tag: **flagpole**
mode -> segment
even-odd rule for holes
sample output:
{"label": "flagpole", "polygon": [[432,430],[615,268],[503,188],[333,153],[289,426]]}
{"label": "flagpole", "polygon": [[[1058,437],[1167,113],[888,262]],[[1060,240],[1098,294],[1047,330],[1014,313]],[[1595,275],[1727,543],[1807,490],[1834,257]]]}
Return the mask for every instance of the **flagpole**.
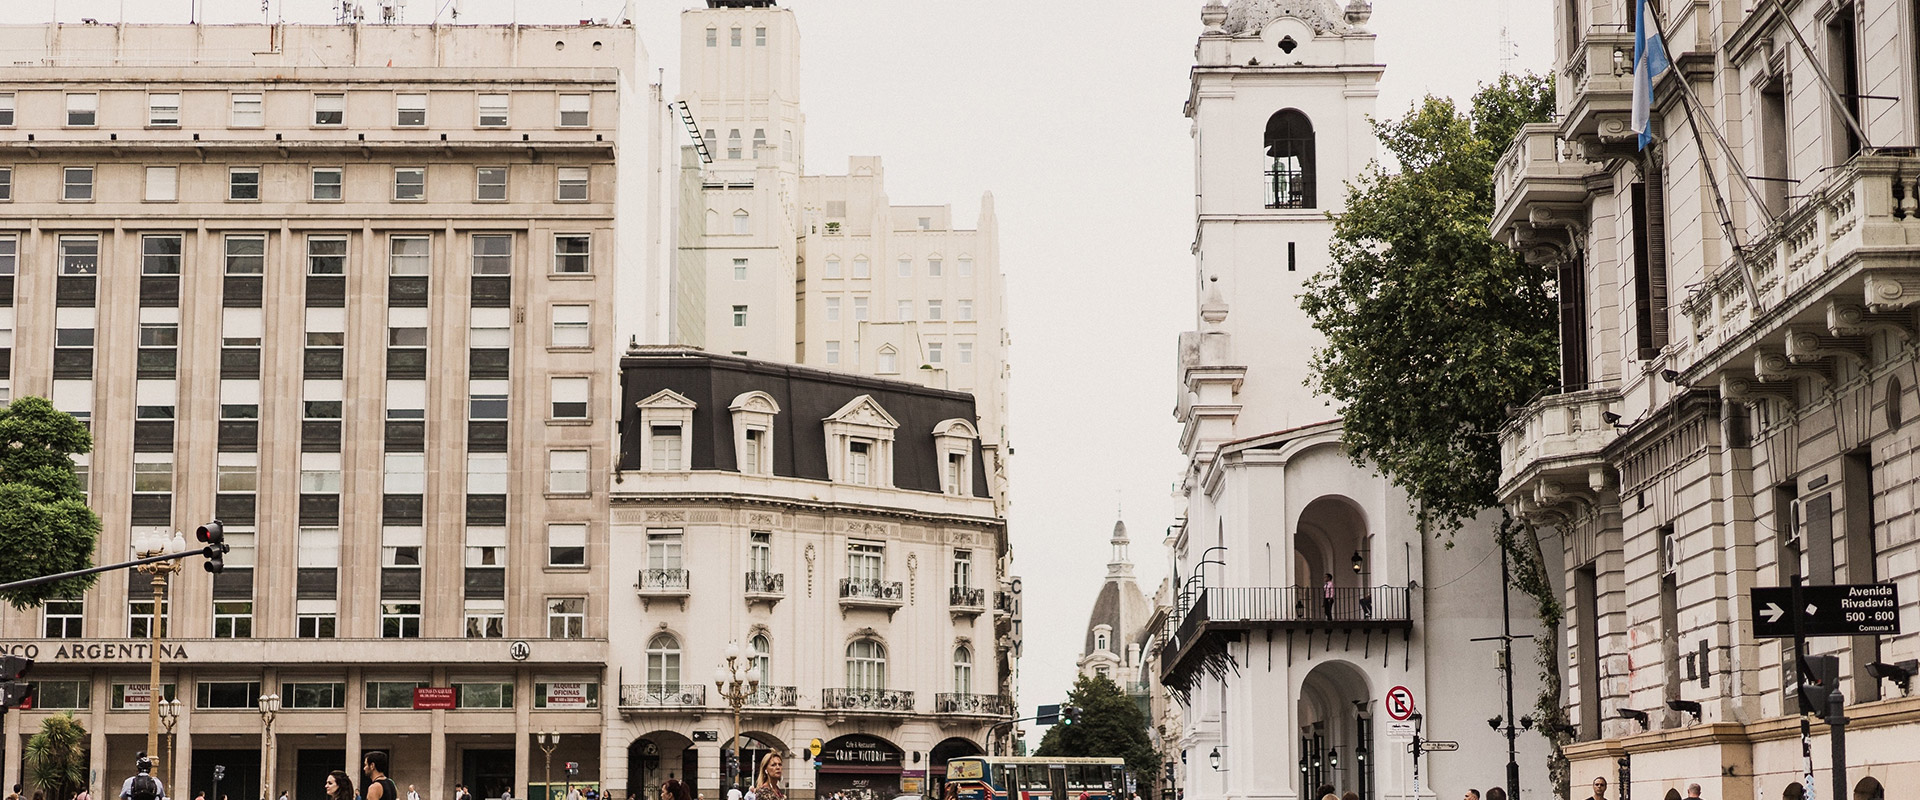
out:
{"label": "flagpole", "polygon": [[1775,12],[1781,19],[1781,23],[1791,34],[1805,56],[1808,63],[1831,99],[1843,112],[1843,119],[1849,127],[1859,139],[1863,149],[1871,147],[1868,135],[1856,117],[1856,107],[1849,104],[1833,85],[1826,71],[1820,64],[1811,47],[1802,36],[1779,0],[1768,0]]}

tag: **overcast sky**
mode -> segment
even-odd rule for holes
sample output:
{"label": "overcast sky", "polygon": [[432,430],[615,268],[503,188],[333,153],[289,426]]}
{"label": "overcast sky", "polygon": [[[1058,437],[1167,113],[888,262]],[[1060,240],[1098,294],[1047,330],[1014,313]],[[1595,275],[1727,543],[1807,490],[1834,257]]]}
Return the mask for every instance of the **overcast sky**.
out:
{"label": "overcast sky", "polygon": [[[1203,0],[780,0],[795,11],[801,31],[808,171],[841,174],[850,155],[883,155],[891,200],[905,204],[952,203],[958,225],[972,225],[983,191],[995,195],[1013,338],[1010,437],[1014,448],[1011,525],[1016,572],[1024,576],[1026,632],[1020,691],[1023,710],[1064,698],[1107,557],[1106,539],[1120,508],[1133,534],[1142,589],[1150,596],[1166,570],[1160,540],[1182,507],[1172,492],[1183,462],[1176,449],[1174,352],[1177,332],[1193,327],[1191,139],[1182,111]],[[1550,59],[1551,5],[1530,0],[1376,0],[1372,23],[1386,71],[1378,107],[1381,116],[1399,113],[1427,93],[1463,99],[1499,73],[1502,21],[1509,27],[1514,69],[1544,70]],[[91,17],[111,23],[125,7],[129,22],[186,22],[191,0],[9,0],[0,21],[30,23]],[[519,22],[562,23],[619,15],[624,0],[462,0],[465,23]],[[665,68],[669,96],[677,90],[678,11],[701,4],[687,0],[632,0],[633,19],[656,67]],[[259,22],[263,17],[257,0],[198,0],[204,22]],[[329,0],[273,0],[289,22],[332,22]],[[425,23],[452,0],[410,0],[404,20]]]}

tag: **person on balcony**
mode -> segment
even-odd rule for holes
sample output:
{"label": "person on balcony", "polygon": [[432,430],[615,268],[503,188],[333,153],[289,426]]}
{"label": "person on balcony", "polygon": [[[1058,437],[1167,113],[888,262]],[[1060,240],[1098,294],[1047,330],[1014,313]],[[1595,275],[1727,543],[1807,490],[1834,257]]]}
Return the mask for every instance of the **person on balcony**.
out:
{"label": "person on balcony", "polygon": [[1325,618],[1329,620],[1333,619],[1333,613],[1335,601],[1335,590],[1332,573],[1327,573],[1325,577],[1325,581],[1323,589],[1323,605]]}

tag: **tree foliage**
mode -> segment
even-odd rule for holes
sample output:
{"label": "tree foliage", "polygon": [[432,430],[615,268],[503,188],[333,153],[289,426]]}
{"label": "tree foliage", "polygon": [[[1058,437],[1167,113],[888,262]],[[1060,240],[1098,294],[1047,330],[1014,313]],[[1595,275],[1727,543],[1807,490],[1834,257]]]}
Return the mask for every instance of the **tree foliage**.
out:
{"label": "tree foliage", "polygon": [[1138,790],[1142,796],[1151,796],[1160,765],[1148,734],[1149,723],[1145,713],[1134,699],[1128,696],[1109,678],[1097,675],[1090,677],[1084,675],[1077,679],[1066,703],[1079,709],[1078,719],[1071,724],[1056,724],[1047,731],[1035,755],[1041,756],[1088,757],[1122,757],[1135,777]]}
{"label": "tree foliage", "polygon": [[70,711],[44,719],[39,731],[29,738],[24,749],[24,762],[30,781],[47,793],[48,800],[68,800],[86,785],[86,771],[88,767],[88,732]]}
{"label": "tree foliage", "polygon": [[[100,527],[99,519],[89,507],[71,456],[91,451],[90,431],[71,415],[57,410],[43,397],[21,397],[0,408],[0,551],[8,555],[0,561],[0,582],[9,582],[91,567]],[[0,598],[17,608],[33,607],[51,598],[78,596],[94,583],[92,575],[0,593]]]}
{"label": "tree foliage", "polygon": [[1335,221],[1332,267],[1309,282],[1301,304],[1328,343],[1311,357],[1314,387],[1349,408],[1366,410],[1344,417],[1344,442],[1356,462],[1372,461],[1410,494],[1423,521],[1450,531],[1494,503],[1499,470],[1497,433],[1509,404],[1524,404],[1557,377],[1556,303],[1550,270],[1527,263],[1489,236],[1495,164],[1523,123],[1547,120],[1554,97],[1547,77],[1508,75],[1480,90],[1464,114],[1449,99],[1429,97],[1397,121],[1374,121],[1375,133],[1398,165],[1394,170],[1376,162],[1350,186],[1345,211]]}

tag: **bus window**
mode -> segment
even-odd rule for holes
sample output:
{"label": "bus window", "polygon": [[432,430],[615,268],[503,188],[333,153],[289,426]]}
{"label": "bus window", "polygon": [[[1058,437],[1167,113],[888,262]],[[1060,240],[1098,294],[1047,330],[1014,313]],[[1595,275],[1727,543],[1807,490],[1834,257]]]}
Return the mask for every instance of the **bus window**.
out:
{"label": "bus window", "polygon": [[1078,764],[1067,765],[1067,784],[1069,789],[1077,791],[1095,788],[1096,784],[1088,778],[1089,766]]}
{"label": "bus window", "polygon": [[1045,793],[1049,791],[1049,768],[1044,765],[1021,765],[1019,769],[1020,779],[1020,787],[1023,791]]}

